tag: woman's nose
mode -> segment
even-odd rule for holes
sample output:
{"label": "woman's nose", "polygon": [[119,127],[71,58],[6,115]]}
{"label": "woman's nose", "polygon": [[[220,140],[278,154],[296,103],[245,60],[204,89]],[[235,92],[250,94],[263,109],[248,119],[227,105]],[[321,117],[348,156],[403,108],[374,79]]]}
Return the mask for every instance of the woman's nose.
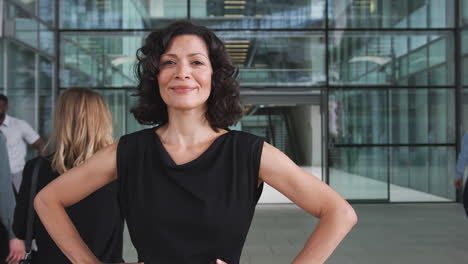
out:
{"label": "woman's nose", "polygon": [[179,66],[177,68],[176,74],[175,78],[178,79],[189,79],[190,77],[190,68],[187,66],[183,64],[179,64]]}

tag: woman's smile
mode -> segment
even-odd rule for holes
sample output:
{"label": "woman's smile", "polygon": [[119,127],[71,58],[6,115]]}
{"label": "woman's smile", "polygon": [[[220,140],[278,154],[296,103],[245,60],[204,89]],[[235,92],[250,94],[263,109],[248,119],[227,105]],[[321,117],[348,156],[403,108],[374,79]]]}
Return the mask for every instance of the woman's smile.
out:
{"label": "woman's smile", "polygon": [[193,91],[197,89],[194,87],[182,85],[178,85],[180,86],[176,86],[169,88],[176,93],[181,94],[185,94]]}

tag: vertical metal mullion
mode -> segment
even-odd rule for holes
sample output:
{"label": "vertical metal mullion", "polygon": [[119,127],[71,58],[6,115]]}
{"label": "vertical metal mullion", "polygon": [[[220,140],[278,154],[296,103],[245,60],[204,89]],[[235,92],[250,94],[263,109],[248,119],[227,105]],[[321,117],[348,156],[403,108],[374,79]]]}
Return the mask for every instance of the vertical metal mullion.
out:
{"label": "vertical metal mullion", "polygon": [[[391,202],[391,170],[392,154],[391,156],[394,147],[389,146],[388,148],[387,146],[387,202]],[[392,88],[387,88],[386,92],[387,100],[387,138],[389,145],[390,143],[390,124],[391,108],[390,89]],[[393,39],[392,37],[392,41],[393,43]],[[394,61],[393,64],[395,63]],[[396,73],[391,73],[394,74]]]}
{"label": "vertical metal mullion", "polygon": [[[34,127],[36,131],[39,131],[39,110],[40,112],[39,99],[40,78],[39,75],[39,53],[35,51],[35,62],[34,77],[35,81],[34,90],[34,104],[35,108],[34,115]],[[40,52],[41,48],[40,44],[41,42],[41,38],[40,40],[41,32],[41,22],[37,20],[37,28],[36,26],[37,33],[36,38],[37,48]],[[35,3],[35,9],[33,13],[37,17],[39,17],[38,12],[39,3],[37,0]]]}
{"label": "vertical metal mullion", "polygon": [[4,12],[5,8],[4,9],[5,3],[5,1],[0,1],[0,37],[3,37],[4,36],[3,23],[4,20],[6,16],[5,16]]}
{"label": "vertical metal mullion", "polygon": [[54,45],[55,56],[55,60],[53,66],[53,73],[52,96],[52,112],[56,111],[55,110],[55,104],[56,98],[59,92],[60,82],[60,46],[60,29],[59,31],[60,23],[60,18],[59,14],[60,1],[58,0],[54,0],[54,34],[55,40],[54,38],[55,47]]}
{"label": "vertical metal mullion", "polygon": [[125,135],[130,132],[127,131],[127,120],[126,116],[128,103],[127,94],[127,89],[124,89],[123,92],[122,96],[123,114],[123,134],[121,135]]}
{"label": "vertical metal mullion", "polygon": [[7,51],[9,44],[9,42],[6,38],[2,40],[4,41],[3,45],[3,51],[2,49],[3,55],[3,68],[4,70],[2,74],[4,75],[3,83],[4,87],[4,91],[5,95],[8,95],[8,81],[9,77],[8,72],[8,55]]}
{"label": "vertical metal mullion", "polygon": [[329,130],[329,117],[328,119],[329,113],[329,91],[328,87],[323,89],[322,88],[323,93],[321,106],[323,110],[322,111],[322,116],[324,128],[322,127],[323,134],[322,137],[324,137],[322,141],[323,147],[323,158],[322,162],[324,169],[324,171],[322,168],[322,173],[323,177],[322,180],[324,180],[326,184],[330,185],[330,179],[329,175],[330,171],[329,164],[329,147],[332,145],[329,142],[328,136]]}
{"label": "vertical metal mullion", "polygon": [[[390,88],[386,88],[387,106],[386,105],[387,112],[386,122],[387,130],[387,140],[389,144],[387,148],[387,202],[391,201],[391,172],[392,152],[395,147],[392,147],[391,144],[393,143],[391,139],[391,121],[390,123],[391,115],[391,100],[390,95],[391,97]],[[392,87],[397,87],[397,81],[396,74],[397,70],[396,65],[398,59],[395,53],[395,40],[394,36],[391,36],[390,41],[390,55],[392,64],[391,65],[391,71],[390,69]]]}
{"label": "vertical metal mullion", "polygon": [[[431,87],[431,77],[430,79],[431,74],[430,59],[431,59],[430,48],[433,43],[431,43],[431,35],[427,35],[426,38],[427,43],[425,44],[426,48],[426,58],[428,58],[426,61],[426,76],[427,88]],[[426,26],[428,29],[431,28],[430,22],[431,24],[430,14],[431,6],[429,1],[426,1],[427,6],[426,7]],[[427,112],[428,116],[430,115],[430,108],[429,110],[431,96],[430,95],[431,89],[427,89],[427,102],[426,100]],[[426,175],[427,177],[426,181],[427,185],[427,189],[430,194],[431,192],[431,176],[430,172]],[[427,157],[429,161],[427,165],[428,171],[430,171],[430,159],[432,154],[434,154],[430,151],[430,147],[427,147],[428,152],[428,156]],[[428,117],[428,120],[426,131],[430,132],[430,121]],[[430,135],[428,133],[428,141]]]}
{"label": "vertical metal mullion", "polygon": [[322,115],[323,123],[325,126],[324,130],[322,126],[323,136],[322,144],[326,144],[323,148],[322,169],[322,181],[325,180],[326,184],[330,185],[330,179],[329,172],[330,174],[329,161],[329,147],[330,147],[328,135],[329,131],[329,78],[329,58],[330,60],[329,47],[329,0],[325,0],[325,62],[325,69],[326,81],[325,88],[321,90],[323,91],[322,102],[321,107],[323,108]]}
{"label": "vertical metal mullion", "polygon": [[2,93],[7,94],[7,80],[8,76],[7,65],[7,50],[8,42],[6,38],[3,38],[4,34],[4,29],[3,22],[6,17],[5,1],[0,1],[0,41],[4,42],[3,43],[1,52],[3,56],[2,55],[3,60],[1,63],[3,63],[3,72],[1,73],[3,76],[3,89]]}
{"label": "vertical metal mullion", "polygon": [[407,21],[406,30],[410,30],[411,28],[411,22],[409,10],[410,10],[410,0],[404,2],[406,2],[406,12],[405,17],[406,15]]}
{"label": "vertical metal mullion", "polygon": [[[461,150],[461,127],[462,118],[461,120],[462,102],[462,98],[463,94],[462,89],[462,82],[461,75],[462,77],[461,66],[462,68],[461,59],[462,54],[461,50],[462,46],[461,46],[460,13],[461,12],[460,5],[460,1],[455,1],[455,12],[454,16],[455,22],[454,37],[455,41],[454,45],[455,47],[454,52],[455,74],[455,113],[456,145],[456,154]],[[456,201],[459,202],[461,201],[461,190],[456,190]]]}
{"label": "vertical metal mullion", "polygon": [[190,21],[191,17],[191,0],[187,0],[187,17]]}
{"label": "vertical metal mullion", "polygon": [[35,81],[34,88],[34,104],[35,108],[34,115],[34,127],[36,131],[39,131],[39,108],[40,110],[39,101],[39,54],[35,52],[35,62],[34,77]]}

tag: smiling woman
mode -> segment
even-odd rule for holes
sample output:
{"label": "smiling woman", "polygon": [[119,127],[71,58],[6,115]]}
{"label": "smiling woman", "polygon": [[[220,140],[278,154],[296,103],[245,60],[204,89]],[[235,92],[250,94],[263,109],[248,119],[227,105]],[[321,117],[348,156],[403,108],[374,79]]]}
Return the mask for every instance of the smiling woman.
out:
{"label": "smiling woman", "polygon": [[293,263],[323,263],[356,222],[357,218],[351,206],[329,187],[297,166],[284,154],[257,136],[245,132],[229,130],[229,126],[234,125],[240,117],[239,86],[236,80],[237,70],[232,64],[222,43],[215,34],[206,28],[181,20],[150,34],[137,54],[136,74],[139,81],[138,89],[139,103],[131,112],[141,124],[157,124],[156,128],[150,128],[121,137],[119,142],[99,152],[82,165],[67,172],[42,190],[35,200],[36,210],[51,236],[60,248],[73,263],[101,263],[86,247],[67,217],[63,208],[79,201],[102,186],[116,179],[119,187],[120,206],[127,223],[132,242],[137,250],[138,260],[147,264],[164,263],[198,264],[215,263],[239,264],[242,250],[264,182],[275,188],[312,215],[320,218],[320,222],[303,249],[299,252]]}
{"label": "smiling woman", "polygon": [[[196,26],[187,21],[175,22],[166,28],[153,32],[146,38],[144,46],[137,53],[138,62],[135,71],[139,83],[138,88],[139,104],[131,110],[135,117],[140,123],[150,125],[162,125],[168,122],[167,103],[163,97],[167,95],[169,86],[180,86],[177,88],[197,88],[197,94],[205,94],[206,107],[205,116],[213,129],[224,128],[234,124],[240,119],[242,111],[240,103],[239,85],[237,81],[238,70],[232,63],[222,41],[210,31],[204,27]],[[184,94],[187,90],[177,90]],[[187,74],[193,74],[191,79]],[[176,80],[170,79],[177,76]]]}
{"label": "smiling woman", "polygon": [[158,77],[159,89],[162,100],[175,109],[186,110],[193,108],[200,107],[206,113],[205,104],[210,94],[211,88],[211,77],[213,72],[205,42],[197,36],[191,35],[185,35],[174,38],[166,53],[161,56],[160,71]]}

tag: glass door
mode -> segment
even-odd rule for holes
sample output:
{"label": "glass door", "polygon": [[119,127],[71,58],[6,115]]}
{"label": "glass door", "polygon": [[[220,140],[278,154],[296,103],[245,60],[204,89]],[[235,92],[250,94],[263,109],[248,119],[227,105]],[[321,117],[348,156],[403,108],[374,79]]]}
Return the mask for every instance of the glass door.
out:
{"label": "glass door", "polygon": [[329,185],[347,200],[385,202],[389,202],[389,147],[385,145],[388,128],[387,116],[381,112],[386,110],[387,100],[385,94],[369,91],[355,91],[343,89],[330,89],[326,93],[326,107],[322,119],[326,120],[327,131],[324,140],[327,144],[323,154],[327,156],[327,177]]}

